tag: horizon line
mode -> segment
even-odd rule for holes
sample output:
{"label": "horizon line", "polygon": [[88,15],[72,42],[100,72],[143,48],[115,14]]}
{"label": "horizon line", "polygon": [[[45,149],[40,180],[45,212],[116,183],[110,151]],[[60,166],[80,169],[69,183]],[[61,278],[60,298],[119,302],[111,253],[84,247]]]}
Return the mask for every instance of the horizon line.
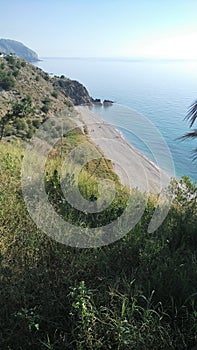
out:
{"label": "horizon line", "polygon": [[49,58],[72,59],[94,59],[113,60],[124,60],[141,61],[145,61],[143,60],[150,61],[197,61],[197,58],[175,58],[149,57],[142,57],[116,56],[44,56],[46,55],[38,57],[41,59]]}

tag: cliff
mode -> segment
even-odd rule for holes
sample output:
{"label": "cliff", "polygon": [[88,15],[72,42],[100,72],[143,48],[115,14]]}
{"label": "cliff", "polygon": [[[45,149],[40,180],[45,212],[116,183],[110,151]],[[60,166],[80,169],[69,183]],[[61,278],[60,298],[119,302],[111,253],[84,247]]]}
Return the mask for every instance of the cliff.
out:
{"label": "cliff", "polygon": [[68,97],[73,101],[74,105],[92,104],[92,99],[89,94],[87,90],[82,84],[77,81],[68,79],[63,76],[60,78],[54,78],[54,82],[53,84],[55,88],[56,88],[63,93],[65,97]]}
{"label": "cliff", "polygon": [[14,40],[6,39],[0,39],[0,52],[6,55],[13,54],[29,62],[35,62],[39,60],[37,53],[30,49],[20,42]]}

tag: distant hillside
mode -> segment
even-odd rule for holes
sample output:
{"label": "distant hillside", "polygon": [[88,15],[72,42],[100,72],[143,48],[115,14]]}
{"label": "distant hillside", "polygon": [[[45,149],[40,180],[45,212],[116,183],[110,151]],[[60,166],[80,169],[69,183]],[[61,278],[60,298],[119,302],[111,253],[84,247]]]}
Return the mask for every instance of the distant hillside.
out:
{"label": "distant hillside", "polygon": [[6,39],[0,39],[0,52],[7,55],[11,53],[29,62],[35,62],[39,60],[37,53],[30,49],[20,42],[14,40]]}

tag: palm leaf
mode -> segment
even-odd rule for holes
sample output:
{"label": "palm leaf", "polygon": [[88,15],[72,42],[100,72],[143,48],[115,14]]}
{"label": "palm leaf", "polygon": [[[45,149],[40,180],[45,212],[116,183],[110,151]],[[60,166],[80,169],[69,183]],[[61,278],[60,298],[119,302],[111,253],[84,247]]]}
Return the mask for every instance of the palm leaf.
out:
{"label": "palm leaf", "polygon": [[193,151],[194,157],[193,155],[193,160],[196,161],[197,159],[197,149],[196,147]]}
{"label": "palm leaf", "polygon": [[191,128],[197,118],[197,99],[191,106],[189,109],[188,113],[185,118],[186,120],[190,120],[190,126]]}
{"label": "palm leaf", "polygon": [[[189,109],[188,113],[184,119],[190,121],[190,128],[192,127],[197,118],[197,99],[191,106]],[[192,130],[181,137],[179,138],[180,140],[193,139],[197,137],[197,129],[193,129],[195,130]],[[197,149],[196,147],[193,151],[194,157],[193,155],[193,160],[197,160]]]}
{"label": "palm leaf", "polygon": [[197,129],[194,130],[186,134],[179,138],[181,139],[185,140],[183,139],[193,138],[197,137]]}

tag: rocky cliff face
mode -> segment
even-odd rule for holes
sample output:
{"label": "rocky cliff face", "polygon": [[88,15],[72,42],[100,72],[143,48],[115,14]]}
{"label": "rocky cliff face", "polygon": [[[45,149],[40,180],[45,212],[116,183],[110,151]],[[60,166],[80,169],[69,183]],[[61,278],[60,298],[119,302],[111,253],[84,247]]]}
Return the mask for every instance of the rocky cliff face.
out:
{"label": "rocky cliff face", "polygon": [[14,40],[6,39],[0,39],[0,52],[6,55],[10,54],[11,53],[19,57],[24,59],[29,62],[35,62],[39,60],[37,53],[30,49],[20,42]]}
{"label": "rocky cliff face", "polygon": [[77,81],[68,79],[64,77],[65,78],[54,78],[54,84],[53,82],[54,87],[61,91],[64,95],[66,97],[68,97],[73,101],[74,105],[92,104],[92,99],[89,94],[87,90],[82,84]]}

